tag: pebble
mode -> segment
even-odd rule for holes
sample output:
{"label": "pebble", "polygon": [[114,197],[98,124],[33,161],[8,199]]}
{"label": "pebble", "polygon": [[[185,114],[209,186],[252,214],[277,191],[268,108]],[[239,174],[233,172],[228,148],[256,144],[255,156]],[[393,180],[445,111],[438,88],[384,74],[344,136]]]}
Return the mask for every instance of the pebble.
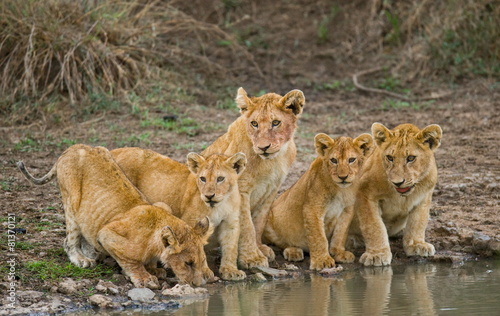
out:
{"label": "pebble", "polygon": [[60,293],[67,294],[72,294],[77,292],[77,286],[76,282],[72,279],[70,278],[68,278],[58,284],[58,290]]}
{"label": "pebble", "polygon": [[259,272],[259,273],[252,274],[247,277],[247,280],[250,282],[255,282],[257,283],[266,282],[267,280],[263,274]]}
{"label": "pebble", "polygon": [[182,285],[178,284],[173,287],[174,288],[167,289],[162,292],[162,295],[170,297],[184,297],[203,296],[207,296],[209,291],[205,288],[201,288],[201,287],[194,288],[189,285],[186,284]]}
{"label": "pebble", "polygon": [[131,300],[144,302],[152,300],[155,295],[155,294],[151,289],[147,288],[134,288],[130,290],[129,290],[127,294],[128,296]]}
{"label": "pebble", "polygon": [[88,300],[93,305],[101,307],[101,308],[112,307],[113,305],[112,299],[103,295],[99,294],[95,294],[91,296],[90,296]]}
{"label": "pebble", "polygon": [[331,268],[327,268],[323,269],[318,273],[322,276],[329,276],[336,275],[343,271],[343,267],[339,265],[337,267]]}
{"label": "pebble", "polygon": [[287,271],[283,270],[276,269],[272,268],[264,267],[255,267],[251,269],[251,271],[256,273],[260,272],[273,278],[284,278],[289,276],[289,274]]}

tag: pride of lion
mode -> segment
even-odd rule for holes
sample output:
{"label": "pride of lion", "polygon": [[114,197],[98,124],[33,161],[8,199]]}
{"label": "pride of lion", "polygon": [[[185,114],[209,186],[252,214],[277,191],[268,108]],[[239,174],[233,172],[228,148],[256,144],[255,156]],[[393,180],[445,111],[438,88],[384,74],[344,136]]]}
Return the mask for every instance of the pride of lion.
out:
{"label": "pride of lion", "polygon": [[304,94],[299,90],[292,90],[283,96],[273,93],[251,98],[243,88],[239,88],[235,99],[241,115],[229,127],[227,131],[202,152],[188,154],[186,163],[178,162],[151,150],[139,148],[121,148],[110,151],[102,147],[73,145],[62,154],[48,174],[40,178],[34,178],[20,161],[18,167],[29,181],[42,185],[57,176],[66,219],[66,234],[64,248],[71,262],[80,267],[93,267],[100,258],[107,256],[114,258],[135,287],[160,288],[158,278],[165,278],[167,272],[156,264],[172,270],[179,282],[199,286],[216,279],[208,266],[205,253],[209,238],[214,230],[221,253],[218,276],[225,280],[235,281],[247,278],[245,269],[269,266],[275,259],[273,248],[282,250],[284,259],[292,262],[305,260],[304,252],[309,254],[311,271],[334,267],[336,262],[353,263],[355,256],[347,240],[361,240],[366,249],[358,261],[365,266],[390,265],[393,260],[388,238],[402,232],[403,248],[407,256],[433,256],[436,248],[425,240],[425,236],[433,190],[437,181],[437,169],[434,153],[441,143],[442,131],[438,125],[430,125],[422,129],[410,124],[403,124],[390,129],[379,123],[373,123],[370,134],[362,134],[354,138],[342,136],[334,138],[322,133],[316,135],[314,141],[317,157],[294,185],[277,195],[298,153],[293,136],[305,104]]}

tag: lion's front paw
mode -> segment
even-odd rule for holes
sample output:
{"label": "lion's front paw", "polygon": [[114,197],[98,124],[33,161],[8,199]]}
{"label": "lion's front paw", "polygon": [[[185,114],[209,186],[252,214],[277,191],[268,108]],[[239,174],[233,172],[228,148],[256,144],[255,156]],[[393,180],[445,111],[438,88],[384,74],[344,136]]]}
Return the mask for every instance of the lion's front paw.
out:
{"label": "lion's front paw", "polygon": [[156,276],[150,275],[146,277],[131,277],[131,281],[137,289],[138,288],[143,288],[145,287],[151,289],[159,289],[160,285],[158,280]]}
{"label": "lion's front paw", "polygon": [[273,250],[268,246],[263,244],[261,244],[259,245],[259,249],[268,259],[268,261],[274,261],[275,259],[275,254]]}
{"label": "lion's front paw", "polygon": [[322,270],[326,268],[331,268],[335,267],[335,260],[329,255],[323,255],[323,256],[315,258],[311,257],[310,268],[312,270]]}
{"label": "lion's front paw", "polygon": [[203,279],[208,283],[212,283],[215,278],[214,272],[207,266],[208,267],[203,268]]}
{"label": "lion's front paw", "polygon": [[343,263],[350,263],[354,262],[355,257],[353,253],[349,251],[341,250],[337,250],[335,251],[331,251],[333,252],[335,261]]}
{"label": "lion's front paw", "polygon": [[412,244],[405,246],[404,249],[407,256],[433,256],[435,253],[435,249],[433,245],[429,243],[425,242],[416,242]]}
{"label": "lion's front paw", "polygon": [[388,250],[382,250],[384,251],[374,252],[365,252],[360,258],[360,263],[364,264],[366,266],[377,266],[390,265],[390,264],[392,260],[392,253]]}
{"label": "lion's front paw", "polygon": [[233,267],[221,267],[219,270],[220,275],[223,280],[236,281],[242,280],[246,278],[246,273],[243,271]]}
{"label": "lion's front paw", "polygon": [[88,258],[77,253],[77,254],[70,256],[70,258],[69,258],[72,263],[81,268],[91,268],[95,266],[96,266],[96,260]]}
{"label": "lion's front paw", "polygon": [[244,269],[248,269],[259,266],[264,267],[268,267],[269,265],[267,257],[263,255],[261,251],[257,248],[256,250],[252,252],[240,253],[238,260],[238,264]]}
{"label": "lion's front paw", "polygon": [[304,257],[303,250],[299,248],[293,247],[288,247],[283,251],[283,255],[286,260],[291,261],[300,261],[304,260]]}

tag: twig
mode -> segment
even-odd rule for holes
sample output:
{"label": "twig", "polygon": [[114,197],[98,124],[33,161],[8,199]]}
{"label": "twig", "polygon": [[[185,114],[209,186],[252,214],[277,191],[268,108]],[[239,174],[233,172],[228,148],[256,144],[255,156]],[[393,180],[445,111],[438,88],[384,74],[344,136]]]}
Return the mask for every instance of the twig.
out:
{"label": "twig", "polygon": [[375,68],[370,69],[356,73],[352,76],[353,83],[357,89],[368,92],[377,93],[387,95],[392,97],[410,102],[419,101],[433,100],[443,98],[449,96],[454,92],[448,92],[438,95],[434,96],[422,97],[410,97],[396,93],[391,92],[386,90],[367,87],[363,85],[358,82],[358,78],[362,76],[380,71],[384,67],[380,66]]}

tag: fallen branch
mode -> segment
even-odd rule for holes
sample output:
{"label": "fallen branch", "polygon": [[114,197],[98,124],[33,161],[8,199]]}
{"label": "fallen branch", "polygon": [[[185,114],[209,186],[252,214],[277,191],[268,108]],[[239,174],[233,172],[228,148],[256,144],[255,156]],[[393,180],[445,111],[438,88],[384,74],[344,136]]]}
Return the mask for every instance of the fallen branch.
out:
{"label": "fallen branch", "polygon": [[443,98],[449,96],[454,92],[448,92],[438,95],[433,95],[426,97],[410,97],[400,94],[381,89],[367,87],[359,83],[358,78],[364,75],[374,73],[383,69],[383,66],[378,67],[356,73],[352,76],[353,83],[357,89],[368,92],[382,94],[386,95],[402,100],[410,102],[421,101],[433,100]]}

